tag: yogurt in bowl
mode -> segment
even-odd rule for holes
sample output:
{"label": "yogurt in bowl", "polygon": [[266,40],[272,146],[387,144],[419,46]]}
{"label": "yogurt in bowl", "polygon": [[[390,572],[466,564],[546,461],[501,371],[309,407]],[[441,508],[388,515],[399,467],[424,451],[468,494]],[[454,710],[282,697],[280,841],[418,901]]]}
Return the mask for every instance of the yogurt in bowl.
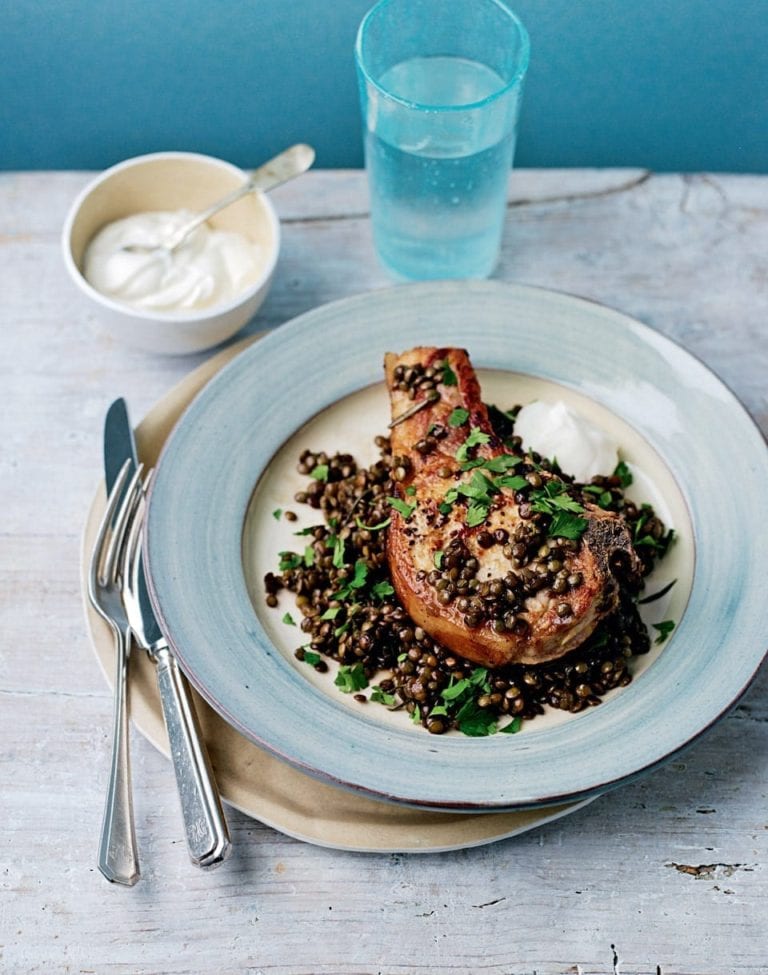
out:
{"label": "yogurt in bowl", "polygon": [[[206,223],[197,228],[173,251],[163,248],[163,242],[195,216],[190,210],[140,213],[120,219],[102,228],[90,242],[84,255],[83,273],[87,281],[99,292],[133,307],[168,312],[208,308],[231,300],[257,280],[263,269],[266,255],[263,246],[234,231],[214,229]],[[137,244],[148,249],[144,251],[130,250],[128,246]]]}
{"label": "yogurt in bowl", "polygon": [[212,217],[209,224],[198,229],[170,255],[130,253],[122,249],[127,242],[157,241],[164,229],[189,213],[198,212],[247,181],[247,173],[224,161],[196,153],[168,152],[135,157],[108,169],[85,187],[71,207],[63,229],[62,242],[65,265],[77,287],[96,311],[95,324],[120,340],[147,351],[166,354],[192,353],[210,348],[231,337],[251,319],[267,295],[280,249],[280,226],[275,210],[265,194],[254,192]]}

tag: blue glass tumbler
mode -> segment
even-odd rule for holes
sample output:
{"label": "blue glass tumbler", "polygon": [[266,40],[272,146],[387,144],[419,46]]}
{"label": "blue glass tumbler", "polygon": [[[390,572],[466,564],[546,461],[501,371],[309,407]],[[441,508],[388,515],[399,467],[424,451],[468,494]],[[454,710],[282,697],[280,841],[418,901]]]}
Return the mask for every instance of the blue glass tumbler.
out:
{"label": "blue glass tumbler", "polygon": [[355,51],[362,112],[374,242],[381,261],[396,277],[408,280],[488,277],[497,264],[505,215],[508,179],[513,160],[522,90],[529,59],[529,36],[517,16],[499,0],[381,0],[366,15],[359,28]]}

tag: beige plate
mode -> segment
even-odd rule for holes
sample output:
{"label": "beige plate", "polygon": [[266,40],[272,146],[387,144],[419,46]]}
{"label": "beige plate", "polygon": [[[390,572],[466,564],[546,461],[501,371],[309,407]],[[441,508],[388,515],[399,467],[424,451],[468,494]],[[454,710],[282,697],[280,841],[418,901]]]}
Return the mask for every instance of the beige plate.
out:
{"label": "beige plate", "polygon": [[[539,809],[500,813],[468,814],[424,811],[374,800],[322,783],[280,761],[239,734],[196,694],[195,703],[223,799],[235,808],[290,836],[326,847],[365,852],[437,852],[470,847],[517,835],[579,809],[591,800]],[[145,464],[153,466],[168,435],[184,409],[210,378],[255,338],[250,338],[217,354],[186,377],[151,410],[136,430],[138,455]],[[169,752],[153,665],[146,654],[134,654],[131,661],[131,717],[139,731],[168,758]],[[85,599],[87,623],[97,657],[110,686],[113,682],[114,654],[110,632]],[[82,553],[90,553],[104,506],[104,492],[101,486],[91,506],[83,537]],[[80,560],[84,595],[86,591],[87,558]]]}

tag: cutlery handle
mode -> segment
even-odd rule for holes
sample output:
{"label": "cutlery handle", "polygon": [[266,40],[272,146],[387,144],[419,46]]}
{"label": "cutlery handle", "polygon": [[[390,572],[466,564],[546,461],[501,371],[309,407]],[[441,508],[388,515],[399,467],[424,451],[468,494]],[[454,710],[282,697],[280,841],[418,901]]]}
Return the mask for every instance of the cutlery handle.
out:
{"label": "cutlery handle", "polygon": [[135,831],[132,797],[129,744],[129,729],[127,691],[129,634],[116,625],[114,632],[116,659],[116,669],[114,693],[113,737],[110,775],[101,833],[98,861],[99,870],[109,881],[131,887],[139,880],[140,872]]}
{"label": "cutlery handle", "polygon": [[231,851],[231,843],[219,796],[188,688],[174,657],[166,647],[155,651],[158,684],[179,793],[189,855],[194,864],[206,868],[217,866],[227,858]]}

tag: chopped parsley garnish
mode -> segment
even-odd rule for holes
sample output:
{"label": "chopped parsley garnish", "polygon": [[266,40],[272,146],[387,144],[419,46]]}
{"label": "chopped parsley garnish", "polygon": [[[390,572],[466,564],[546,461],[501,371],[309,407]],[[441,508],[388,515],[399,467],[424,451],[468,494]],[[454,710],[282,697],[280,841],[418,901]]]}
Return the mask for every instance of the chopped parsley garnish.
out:
{"label": "chopped parsley garnish", "polygon": [[458,698],[471,686],[470,682],[466,677],[456,682],[451,684],[441,692],[441,697],[447,701],[452,701]]}
{"label": "chopped parsley garnish", "polygon": [[278,553],[280,558],[279,567],[280,572],[297,568],[303,563],[303,558],[294,552],[286,551],[282,551]]}
{"label": "chopped parsley garnish", "polygon": [[393,586],[388,581],[384,580],[375,584],[371,589],[373,596],[382,600],[389,596],[393,595],[395,591]]}
{"label": "chopped parsley garnish", "polygon": [[355,564],[354,570],[354,574],[351,580],[347,581],[339,592],[335,594],[333,598],[341,600],[348,598],[354,590],[363,588],[366,584],[369,568],[364,559],[358,559]]}
{"label": "chopped parsley garnish", "polygon": [[305,566],[309,568],[313,566],[315,562],[315,554],[314,549],[312,545],[307,545],[304,551],[303,561]]}
{"label": "chopped parsley garnish", "polygon": [[493,473],[504,473],[522,462],[522,458],[509,454],[502,454],[492,458],[477,458],[465,461],[460,464],[461,469],[465,471],[477,468],[482,468]]}
{"label": "chopped parsley garnish", "polygon": [[499,729],[499,732],[505,734],[514,734],[518,732],[522,725],[522,718],[518,715],[513,718],[511,722]]}
{"label": "chopped parsley garnish", "polygon": [[656,538],[645,530],[648,522],[652,515],[652,507],[647,504],[641,504],[641,516],[636,522],[633,534],[633,542],[636,547],[646,547],[652,549],[660,559],[665,555],[675,538],[675,532],[673,528],[660,538]]}
{"label": "chopped parsley garnish", "polygon": [[465,520],[466,527],[476,527],[485,522],[489,512],[489,506],[475,502],[470,502],[468,505]]}
{"label": "chopped parsley garnish", "polygon": [[272,514],[275,519],[275,520],[279,520],[282,514],[282,509],[280,508],[276,508],[272,513]]}
{"label": "chopped parsley garnish", "polygon": [[654,642],[657,645],[663,644],[667,639],[676,626],[673,620],[666,620],[657,624],[657,623],[652,624],[653,628],[659,633]]}
{"label": "chopped parsley garnish", "polygon": [[531,492],[532,507],[534,511],[550,516],[551,520],[549,531],[550,537],[562,537],[573,540],[578,540],[586,529],[588,524],[587,520],[579,515],[585,510],[582,504],[572,498],[568,495],[566,485],[561,481],[552,478],[541,488]]}
{"label": "chopped parsley garnish", "polygon": [[303,662],[315,667],[319,662],[320,664],[322,658],[320,654],[310,650],[305,650],[303,656]]}
{"label": "chopped parsley garnish", "polygon": [[434,553],[433,560],[436,569],[442,568],[444,553],[442,550],[439,550]]}
{"label": "chopped parsley garnish", "polygon": [[633,483],[633,476],[628,466],[624,461],[620,461],[613,472],[613,476],[619,478],[621,488],[625,489]]}
{"label": "chopped parsley garnish", "polygon": [[522,475],[505,475],[495,479],[494,484],[499,488],[507,488],[514,491],[521,490],[529,485],[527,481]]}
{"label": "chopped parsley garnish", "polygon": [[339,613],[343,607],[337,606],[335,607],[330,607],[324,611],[324,612],[320,617],[321,620],[334,620]]}
{"label": "chopped parsley garnish", "polygon": [[411,517],[417,506],[416,504],[410,505],[401,499],[389,496],[387,499],[393,509],[399,512],[404,519],[407,520]]}
{"label": "chopped parsley garnish", "polygon": [[361,530],[374,531],[378,531],[388,527],[391,522],[391,518],[388,518],[375,525],[367,525],[363,523],[359,516],[356,516],[356,525]]}
{"label": "chopped parsley garnish", "polygon": [[416,487],[413,485],[409,485],[409,486],[405,488],[405,494],[409,496],[414,496],[416,493]]}
{"label": "chopped parsley garnish", "polygon": [[549,535],[552,537],[560,537],[576,541],[581,537],[588,524],[587,520],[577,515],[571,514],[567,512],[559,512],[552,517],[549,529]]}
{"label": "chopped parsley garnish", "polygon": [[389,707],[394,707],[397,703],[395,696],[384,691],[377,685],[372,688],[370,699],[371,701],[385,705]]}
{"label": "chopped parsley garnish", "polygon": [[342,568],[345,564],[345,543],[343,539],[336,535],[329,535],[325,546],[333,548],[332,563],[335,568]]}
{"label": "chopped parsley garnish", "polygon": [[470,480],[466,482],[461,482],[448,489],[438,509],[442,514],[448,514],[453,504],[462,496],[469,499],[465,521],[468,527],[475,527],[484,522],[487,516],[493,501],[492,495],[498,492],[495,483],[483,474],[480,469],[475,469]]}
{"label": "chopped parsley garnish", "polygon": [[456,407],[451,413],[448,418],[448,424],[452,427],[458,427],[466,423],[469,418],[469,411],[460,407]]}
{"label": "chopped parsley garnish", "polygon": [[328,464],[319,464],[314,467],[310,474],[313,479],[321,481],[328,481],[329,469]]}
{"label": "chopped parsley garnish", "polygon": [[287,625],[296,626],[296,624],[290,613],[286,612],[282,618],[282,622]]}
{"label": "chopped parsley garnish", "polygon": [[584,511],[583,505],[569,496],[564,482],[553,479],[546,482],[545,486],[531,493],[532,507],[534,511],[551,515],[561,511],[580,513]]}
{"label": "chopped parsley garnish", "polygon": [[469,459],[468,451],[473,447],[488,443],[491,436],[478,428],[472,427],[468,436],[463,443],[458,449],[455,456],[457,461],[464,462]]}
{"label": "chopped parsley garnish", "polygon": [[456,716],[456,722],[459,729],[463,734],[472,737],[484,737],[497,732],[497,719],[490,710],[479,707],[474,699],[469,699],[462,706]]}
{"label": "chopped parsley garnish", "polygon": [[368,686],[368,680],[362,663],[357,663],[353,665],[341,665],[334,682],[337,687],[344,693],[351,693],[359,691]]}
{"label": "chopped parsley garnish", "polygon": [[458,384],[457,376],[450,366],[447,360],[444,360],[442,364],[443,374],[442,380],[444,385],[449,386],[457,386]]}
{"label": "chopped parsley garnish", "polygon": [[597,485],[587,485],[582,488],[583,492],[594,496],[595,502],[600,508],[607,509],[613,501],[613,496],[611,492]]}

